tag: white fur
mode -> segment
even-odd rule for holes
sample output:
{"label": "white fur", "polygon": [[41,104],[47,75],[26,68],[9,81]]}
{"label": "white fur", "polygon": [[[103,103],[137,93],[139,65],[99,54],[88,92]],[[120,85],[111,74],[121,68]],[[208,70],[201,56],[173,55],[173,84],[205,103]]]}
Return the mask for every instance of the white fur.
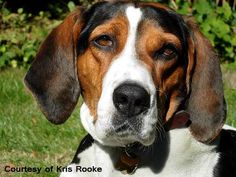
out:
{"label": "white fur", "polygon": [[123,50],[120,54],[114,61],[109,68],[103,80],[102,93],[100,99],[98,103],[97,114],[97,119],[95,123],[93,122],[93,118],[90,114],[89,110],[85,104],[82,106],[81,113],[81,117],[82,123],[87,131],[98,141],[103,144],[115,146],[120,146],[123,144],[127,144],[123,139],[121,140],[115,137],[107,138],[107,131],[113,129],[111,121],[114,117],[116,110],[115,106],[113,105],[113,101],[112,97],[113,95],[114,89],[124,82],[130,82],[138,84],[145,88],[151,97],[151,106],[147,114],[143,118],[143,126],[141,136],[141,138],[133,137],[127,137],[127,141],[142,141],[143,144],[151,144],[154,140],[155,135],[154,134],[155,125],[157,122],[156,97],[156,89],[154,84],[150,73],[144,65],[138,60],[135,49],[135,45],[138,25],[141,19],[142,13],[139,8],[136,8],[132,6],[128,6],[126,10],[126,14],[129,22],[129,29],[127,41],[125,46]]}
{"label": "white fur", "polygon": [[230,130],[232,130],[236,131],[236,128],[233,127],[225,124],[223,127],[223,129]]}
{"label": "white fur", "polygon": [[[217,153],[216,149],[219,143],[218,140],[212,145],[207,145],[196,141],[187,128],[179,129],[171,130],[170,132],[165,134],[165,138],[154,145],[150,150],[144,151],[142,159],[143,166],[141,165],[131,177],[145,177],[143,176],[152,177],[213,177],[213,171],[215,166],[218,161],[219,157],[219,153]],[[79,155],[82,160],[79,165],[84,166],[93,165],[99,167],[103,169],[101,173],[89,173],[88,176],[84,174],[78,173],[76,177],[87,177],[91,176],[104,177],[127,177],[127,175],[123,175],[121,172],[114,169],[113,165],[117,160],[121,152],[119,148],[110,147],[101,145],[95,142],[92,146]],[[71,173],[63,173],[62,177],[67,177],[71,176]]]}

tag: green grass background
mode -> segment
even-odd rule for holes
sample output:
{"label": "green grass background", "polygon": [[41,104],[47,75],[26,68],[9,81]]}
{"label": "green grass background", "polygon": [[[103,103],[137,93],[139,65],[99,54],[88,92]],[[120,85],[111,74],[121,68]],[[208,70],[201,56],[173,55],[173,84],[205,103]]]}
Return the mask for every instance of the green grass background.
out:
{"label": "green grass background", "polygon": [[30,93],[25,88],[23,84],[23,78],[26,70],[12,69],[0,72],[0,155],[0,177],[11,176],[53,176],[57,176],[55,170],[54,173],[41,173],[38,175],[31,173],[5,173],[3,168],[7,165],[14,166],[51,167],[49,166],[66,166],[72,159],[78,145],[85,132],[80,123],[79,118],[79,107],[81,104],[81,100],[79,103],[73,114],[65,124],[61,125],[56,125],[50,124],[42,114],[38,108]]}
{"label": "green grass background", "polygon": [[[64,125],[52,125],[46,120],[38,108],[30,93],[25,88],[23,84],[23,78],[26,71],[18,69],[9,69],[0,72],[0,155],[0,177],[11,176],[31,176],[29,177],[38,176],[46,176],[48,177],[57,176],[56,170],[52,173],[48,173],[44,172],[37,175],[33,173],[5,173],[4,168],[7,164],[13,167],[24,166],[40,167],[61,166],[66,166],[72,159],[78,145],[81,139],[86,133],[82,127],[79,118],[79,108],[81,104],[81,99],[78,105],[70,119]],[[227,123],[236,127],[236,90],[230,87],[230,84],[225,83],[225,95],[228,105],[228,116]],[[222,70],[231,70],[226,67]]]}

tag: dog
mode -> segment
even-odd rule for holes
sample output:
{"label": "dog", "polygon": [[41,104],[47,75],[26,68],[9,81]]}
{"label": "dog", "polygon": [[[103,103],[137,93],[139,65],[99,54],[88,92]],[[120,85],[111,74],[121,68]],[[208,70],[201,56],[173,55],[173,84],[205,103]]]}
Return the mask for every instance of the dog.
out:
{"label": "dog", "polygon": [[145,175],[149,177],[236,177],[236,133],[234,128],[224,125],[226,116],[226,108],[219,60],[210,43],[200,31],[198,27],[190,17],[182,16],[166,6],[156,3],[132,2],[117,2],[100,2],[93,5],[88,9],[80,7],[73,12],[57,27],[51,32],[41,46],[34,60],[25,77],[25,83],[36,99],[42,111],[49,121],[55,124],[64,123],[70,115],[74,108],[80,95],[84,98],[80,111],[81,121],[88,134],[81,142],[72,163],[63,169],[61,176],[66,177],[70,176],[81,177],[88,176],[115,177],[124,176],[128,174],[135,177],[141,177]]}

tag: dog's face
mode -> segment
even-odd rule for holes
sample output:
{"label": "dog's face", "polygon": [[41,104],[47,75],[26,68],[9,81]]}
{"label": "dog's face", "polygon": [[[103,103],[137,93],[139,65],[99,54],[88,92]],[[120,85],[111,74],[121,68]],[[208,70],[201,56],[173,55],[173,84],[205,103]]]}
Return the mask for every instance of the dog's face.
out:
{"label": "dog's face", "polygon": [[[79,54],[77,67],[80,84],[83,91],[84,101],[81,112],[81,116],[82,122],[88,132],[92,134],[96,139],[105,144],[114,145],[125,145],[137,141],[145,145],[151,144],[155,137],[156,129],[161,127],[163,121],[158,112],[157,102],[163,102],[167,95],[173,98],[177,106],[180,102],[182,97],[186,95],[185,78],[186,66],[188,58],[182,55],[187,46],[183,46],[186,42],[184,38],[186,32],[181,30],[180,24],[178,16],[174,16],[167,11],[161,8],[155,8],[148,6],[143,6],[135,7],[130,4],[118,4],[114,5],[106,4],[96,8],[96,13],[91,15],[88,24],[94,24],[94,26],[85,27],[79,40],[79,46],[84,45],[84,40],[87,41],[83,49]],[[172,91],[174,87],[178,90]]]}
{"label": "dog's face", "polygon": [[[186,109],[195,116],[195,109],[199,115],[198,100],[207,95],[211,96],[216,107],[210,107],[201,115],[205,115],[209,112],[215,115],[219,109],[222,113],[223,101],[222,95],[214,91],[214,83],[211,83],[209,90],[190,97],[190,87],[200,82],[198,76],[194,79],[191,74],[201,65],[202,59],[196,62],[194,57],[202,55],[195,50],[196,45],[203,44],[202,52],[211,50],[207,41],[203,41],[203,37],[198,38],[199,34],[192,38],[191,33],[198,29],[188,30],[194,28],[194,24],[187,24],[183,18],[168,8],[159,4],[141,3],[136,4],[119,2],[113,3],[104,2],[96,4],[87,10],[80,9],[71,14],[64,22],[51,33],[42,46],[25,79],[27,85],[36,97],[45,115],[54,123],[64,122],[74,107],[81,92],[84,102],[81,108],[81,120],[86,130],[98,141],[103,144],[113,146],[123,146],[135,142],[139,142],[144,145],[151,145],[157,136],[157,132],[163,131],[163,124],[171,119],[178,109]],[[199,120],[195,120],[197,125],[192,127],[192,132],[197,138],[201,137],[201,128],[198,124]],[[223,121],[217,117],[218,121],[208,119],[218,125],[212,125],[220,127]],[[193,107],[185,105],[187,100],[193,102]],[[221,89],[220,80],[215,89]],[[198,93],[200,88],[196,88],[192,93]],[[217,128],[210,136],[211,137],[218,132]],[[216,75],[217,83],[221,76]],[[205,76],[207,71],[202,70]],[[193,42],[198,40],[198,44]]]}

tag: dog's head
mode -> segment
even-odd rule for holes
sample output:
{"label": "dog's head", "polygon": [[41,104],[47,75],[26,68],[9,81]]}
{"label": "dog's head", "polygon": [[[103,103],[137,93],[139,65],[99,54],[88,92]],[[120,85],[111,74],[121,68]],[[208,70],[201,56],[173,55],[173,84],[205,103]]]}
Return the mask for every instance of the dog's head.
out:
{"label": "dog's head", "polygon": [[198,27],[189,18],[185,19],[167,7],[154,3],[101,2],[94,5],[89,9],[79,8],[72,13],[56,28],[52,31],[42,45],[25,78],[25,82],[36,98],[45,116],[52,122],[58,124],[63,123],[69,117],[77,102],[79,95],[82,94],[84,103],[81,108],[81,120],[86,130],[98,141],[106,145],[121,146],[135,142],[139,142],[146,146],[152,144],[157,134],[162,128],[164,123],[171,120],[176,112],[183,109],[189,112],[191,121],[190,130],[195,138],[200,141],[206,142],[214,138],[218,133],[223,125],[225,116],[224,109],[222,84],[218,58],[216,57],[210,44],[199,31]]}

